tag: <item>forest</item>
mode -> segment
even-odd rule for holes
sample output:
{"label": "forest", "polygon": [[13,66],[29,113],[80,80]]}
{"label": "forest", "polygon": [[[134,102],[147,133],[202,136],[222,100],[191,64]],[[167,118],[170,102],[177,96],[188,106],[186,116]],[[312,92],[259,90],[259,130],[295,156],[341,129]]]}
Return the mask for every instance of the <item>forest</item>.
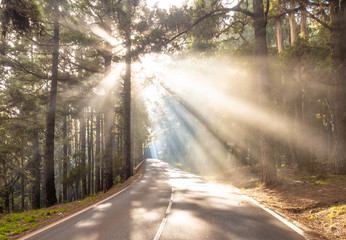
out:
{"label": "forest", "polygon": [[143,0],[0,0],[0,64],[0,213],[19,212],[77,200],[109,189],[115,184],[124,182],[133,175],[133,169],[146,157],[159,158],[181,168],[200,174],[209,174],[240,166],[258,166],[261,170],[262,182],[268,185],[278,182],[278,168],[290,167],[321,175],[333,174],[346,175],[346,0],[192,0],[166,9]]}

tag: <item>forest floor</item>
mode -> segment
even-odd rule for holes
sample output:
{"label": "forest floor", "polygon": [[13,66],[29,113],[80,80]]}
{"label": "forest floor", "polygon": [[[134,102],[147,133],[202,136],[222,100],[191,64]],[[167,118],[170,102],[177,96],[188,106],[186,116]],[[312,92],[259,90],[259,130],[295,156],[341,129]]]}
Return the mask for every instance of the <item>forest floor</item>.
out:
{"label": "forest floor", "polygon": [[306,233],[307,238],[311,240],[324,239],[337,240],[342,239],[346,239],[346,176],[324,175],[314,175],[303,171],[299,171],[292,168],[282,168],[278,170],[279,182],[277,185],[268,187],[261,184],[261,176],[260,171],[250,167],[240,167],[226,172],[218,180],[231,184],[236,187],[241,189],[243,193],[254,199],[261,204],[274,211],[299,227]]}
{"label": "forest floor", "polygon": [[14,213],[2,215],[0,217],[0,240],[7,239],[17,239],[36,230],[43,228],[48,225],[59,221],[86,208],[111,196],[119,192],[129,186],[133,183],[143,174],[145,167],[145,162],[137,169],[135,169],[136,174],[130,178],[125,182],[114,185],[110,190],[105,193],[101,193],[92,195],[80,200],[72,202],[66,203],[57,204],[51,207],[28,211],[20,213]]}

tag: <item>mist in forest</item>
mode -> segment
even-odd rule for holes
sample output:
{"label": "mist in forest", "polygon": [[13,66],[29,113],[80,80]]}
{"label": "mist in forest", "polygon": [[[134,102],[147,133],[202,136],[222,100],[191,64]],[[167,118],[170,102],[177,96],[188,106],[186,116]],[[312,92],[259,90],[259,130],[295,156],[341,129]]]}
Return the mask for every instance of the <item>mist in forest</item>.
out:
{"label": "mist in forest", "polygon": [[[268,104],[264,105],[260,103],[260,79],[257,74],[253,58],[243,57],[232,58],[228,57],[173,56],[161,55],[152,55],[141,61],[146,80],[140,83],[143,88],[142,93],[144,97],[148,113],[152,122],[152,141],[147,152],[148,157],[158,158],[171,163],[176,166],[201,174],[209,175],[213,174],[217,175],[229,168],[245,165],[258,165],[260,157],[259,130],[273,139],[277,164],[284,165],[292,161],[292,148],[298,148],[301,153],[312,155],[316,159],[326,159],[329,151],[325,133],[321,133],[325,127],[320,115],[307,108],[306,99],[317,99],[327,93],[327,87],[323,84],[310,78],[304,80],[304,100],[297,87],[298,81],[294,71],[287,74],[282,69],[274,60],[270,63],[272,70],[270,77],[270,93]],[[297,117],[297,109],[301,104],[305,112],[302,118]],[[311,117],[315,124],[311,126]]]}

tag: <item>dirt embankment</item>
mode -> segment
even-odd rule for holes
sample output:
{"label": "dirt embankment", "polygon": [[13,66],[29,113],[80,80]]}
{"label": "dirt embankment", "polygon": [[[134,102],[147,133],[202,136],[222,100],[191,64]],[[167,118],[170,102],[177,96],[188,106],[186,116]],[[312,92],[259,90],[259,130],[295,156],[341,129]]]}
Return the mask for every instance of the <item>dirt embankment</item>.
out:
{"label": "dirt embankment", "polygon": [[221,180],[227,182],[241,189],[247,195],[253,198],[262,204],[278,213],[297,225],[304,230],[307,236],[310,240],[325,239],[337,240],[346,239],[346,176],[337,176],[333,175],[321,176],[312,175],[305,172],[298,171],[291,168],[287,169],[283,168],[278,170],[279,182],[277,185],[268,187],[262,185],[260,171],[250,167],[240,167],[225,173]]}

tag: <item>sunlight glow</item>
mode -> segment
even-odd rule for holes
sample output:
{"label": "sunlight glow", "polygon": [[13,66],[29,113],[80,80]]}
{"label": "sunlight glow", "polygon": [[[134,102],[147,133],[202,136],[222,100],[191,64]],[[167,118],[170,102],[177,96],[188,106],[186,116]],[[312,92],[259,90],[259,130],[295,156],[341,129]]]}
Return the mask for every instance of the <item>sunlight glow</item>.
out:
{"label": "sunlight glow", "polygon": [[[286,116],[279,115],[271,106],[265,107],[258,103],[259,95],[257,79],[253,67],[248,65],[249,59],[243,61],[238,57],[237,61],[225,58],[203,59],[191,56],[184,58],[171,57],[165,56],[165,61],[160,61],[160,57],[156,56],[143,60],[143,67],[150,78],[142,92],[153,124],[153,133],[155,137],[151,147],[154,156],[172,163],[186,162],[189,158],[189,166],[184,166],[201,174],[216,173],[231,166],[230,158],[235,158],[236,152],[231,152],[229,147],[234,146],[247,152],[249,142],[255,142],[254,129],[259,129],[276,140],[282,140],[297,144],[303,151],[317,152],[323,156],[327,153],[323,140],[309,127]],[[260,155],[257,149],[251,149],[253,157],[258,159]],[[297,133],[292,133],[292,129],[297,129]]]}
{"label": "sunlight glow", "polygon": [[115,46],[115,45],[119,44],[119,40],[116,38],[110,35],[104,30],[97,25],[95,24],[94,24],[90,26],[90,30],[96,35],[105,40],[111,44],[111,46]]}
{"label": "sunlight glow", "polygon": [[149,7],[153,7],[156,4],[158,4],[158,7],[161,8],[168,10],[172,6],[180,7],[186,2],[191,2],[191,0],[146,0]]}

